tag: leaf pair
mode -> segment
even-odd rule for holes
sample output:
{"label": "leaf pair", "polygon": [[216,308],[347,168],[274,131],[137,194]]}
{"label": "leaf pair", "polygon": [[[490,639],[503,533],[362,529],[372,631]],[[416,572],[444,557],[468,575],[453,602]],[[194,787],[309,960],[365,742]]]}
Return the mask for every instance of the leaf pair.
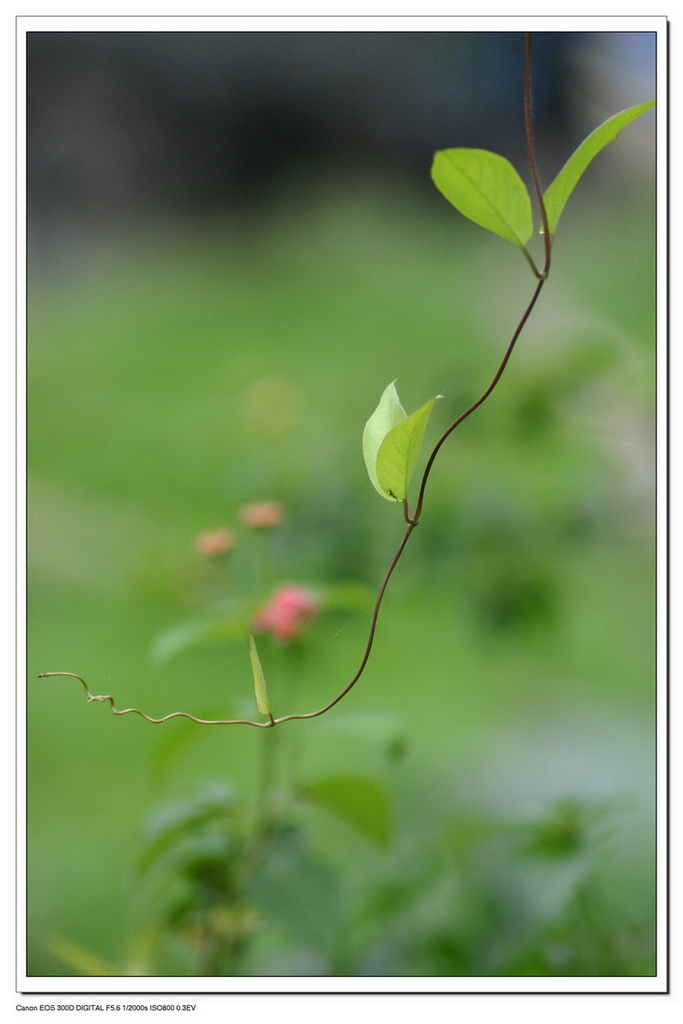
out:
{"label": "leaf pair", "polygon": [[[432,179],[439,190],[464,216],[516,245],[527,255],[526,244],[533,234],[533,217],[530,195],[515,168],[502,156],[485,150],[462,148],[437,151],[432,164]],[[655,99],[627,109],[611,117],[589,135],[580,145],[543,195],[550,235],[554,236],[559,219],[569,196],[592,160],[608,143],[615,139],[625,126],[654,106]]]}
{"label": "leaf pair", "polygon": [[363,434],[363,451],[367,470],[374,487],[386,500],[403,502],[407,496],[408,486],[418,459],[426,426],[431,410],[436,399],[431,399],[413,414],[408,417],[400,401],[393,381],[385,390],[375,411],[367,422]]}

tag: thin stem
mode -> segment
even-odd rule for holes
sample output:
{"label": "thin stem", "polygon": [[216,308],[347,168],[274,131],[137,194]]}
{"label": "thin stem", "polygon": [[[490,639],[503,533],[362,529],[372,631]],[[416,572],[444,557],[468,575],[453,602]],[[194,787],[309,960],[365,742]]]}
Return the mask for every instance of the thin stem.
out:
{"label": "thin stem", "polygon": [[269,721],[261,722],[246,720],[225,719],[221,720],[210,720],[202,719],[185,712],[174,712],[159,718],[154,718],[136,708],[116,709],[112,696],[106,695],[92,695],[84,679],[77,673],[62,671],[40,673],[38,678],[57,676],[63,676],[76,678],[81,682],[85,690],[89,702],[108,702],[112,711],[115,715],[136,714],[153,724],[160,724],[174,718],[183,717],[202,725],[235,725],[240,724],[249,725],[261,728],[271,728],[277,723],[272,717]]}
{"label": "thin stem", "polygon": [[498,383],[507,365],[517,340],[535,305],[545,282],[547,277],[540,277],[532,297],[515,331],[506,351],[502,361],[491,383],[482,395],[449,426],[439,439],[431,453],[425,468],[422,479],[414,517],[415,525],[421,516],[427,480],[437,454],[443,444],[450,434],[488,398]]}
{"label": "thin stem", "polygon": [[279,734],[264,735],[260,742],[261,744],[257,789],[255,798],[253,836],[260,837],[267,828],[270,816],[272,796],[276,774],[276,763],[279,752],[276,745],[280,739]]}
{"label": "thin stem", "polygon": [[531,172],[533,183],[540,209],[543,226],[545,250],[545,263],[541,275],[546,278],[550,268],[552,240],[549,228],[549,223],[536,163],[532,126],[531,59],[531,41],[532,35],[529,31],[525,37],[525,75],[524,98],[526,139]]}
{"label": "thin stem", "polygon": [[450,434],[489,397],[503,374],[519,336],[537,302],[550,269],[551,255],[551,240],[546,209],[537,169],[532,127],[531,60],[531,33],[526,33],[525,42],[525,62],[524,107],[527,147],[532,177],[544,227],[545,249],[545,260],[543,269],[539,272],[525,249],[525,253],[538,278],[538,282],[532,297],[517,326],[500,365],[491,383],[482,395],[446,429],[437,442],[428,460],[422,479],[413,521],[417,523],[421,515],[427,481],[437,454],[443,444]]}
{"label": "thin stem", "polygon": [[313,718],[323,714],[329,710],[341,700],[351,690],[362,674],[369,658],[373,643],[381,603],[390,578],[400,558],[412,532],[417,523],[413,520],[409,525],[401,542],[383,579],[375,604],[367,644],[362,660],[356,673],[352,679],[342,691],[330,702],[318,710],[307,713],[286,715],[276,719],[274,725],[288,720]]}
{"label": "thin stem", "polygon": [[534,275],[539,280],[543,275],[542,271],[538,269],[534,260],[531,254],[525,245],[520,248],[527,261]]}

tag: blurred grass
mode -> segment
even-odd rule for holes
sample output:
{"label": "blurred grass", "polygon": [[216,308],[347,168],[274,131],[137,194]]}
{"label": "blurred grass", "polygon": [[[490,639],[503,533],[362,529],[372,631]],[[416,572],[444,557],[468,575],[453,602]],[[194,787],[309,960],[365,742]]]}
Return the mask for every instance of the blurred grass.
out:
{"label": "blurred grass", "polygon": [[[198,563],[191,544],[197,531],[235,523],[242,502],[270,497],[286,502],[289,519],[272,541],[271,557],[281,577],[315,584],[350,579],[377,586],[402,533],[400,512],[377,497],[366,479],[360,449],[361,429],[387,383],[394,378],[409,412],[434,393],[445,395],[434,411],[433,437],[488,385],[534,283],[514,249],[478,234],[441,205],[353,184],[277,210],[268,221],[228,219],[145,229],[92,249],[83,262],[32,278],[29,314],[29,974],[66,973],[49,944],[57,934],[116,964],[131,926],[131,872],[142,821],[157,801],[207,778],[227,778],[252,794],[260,736],[248,729],[184,731],[185,722],[158,727],[87,704],[77,681],[35,679],[40,671],[71,670],[84,675],[93,690],[154,715],[234,706],[250,694],[248,654],[233,645],[188,653],[161,670],[150,664],[149,649],[160,631],[196,615],[219,584]],[[614,901],[642,929],[652,928],[654,728],[653,404],[654,339],[652,207],[629,196],[628,217],[616,205],[578,197],[558,236],[552,279],[495,396],[444,446],[432,475],[422,522],[389,589],[368,671],[348,699],[348,709],[383,709],[398,717],[407,738],[407,756],[389,771],[371,742],[348,744],[327,719],[293,724],[309,770],[368,768],[386,772],[398,816],[396,864],[425,835],[438,847],[439,827],[473,811],[501,820],[547,814],[554,801],[569,797],[614,808],[620,823],[600,871]],[[301,666],[301,698],[309,709],[329,700],[354,673],[366,642],[367,616],[360,613],[314,631],[309,665]],[[356,881],[385,872],[388,861],[324,820],[312,825],[318,846]],[[236,590],[249,583],[247,563],[237,561],[229,583]],[[173,734],[188,740],[173,755]]]}

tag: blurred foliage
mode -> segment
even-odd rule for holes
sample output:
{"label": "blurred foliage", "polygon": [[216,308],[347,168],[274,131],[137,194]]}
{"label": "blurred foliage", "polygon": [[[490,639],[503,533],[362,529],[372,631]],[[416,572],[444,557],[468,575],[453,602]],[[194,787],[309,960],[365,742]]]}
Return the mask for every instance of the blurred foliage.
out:
{"label": "blurred foliage", "polygon": [[[272,703],[281,712],[316,708],[339,692],[358,667],[369,625],[368,603],[403,532],[400,509],[379,500],[367,481],[361,451],[361,430],[387,381],[397,377],[410,409],[437,392],[432,436],[486,387],[527,299],[529,269],[494,241],[480,240],[426,200],[346,181],[262,222],[247,218],[140,229],[31,284],[29,318],[29,975],[86,973],[322,975],[652,974],[654,950],[653,222],[650,199],[629,197],[628,216],[620,216],[617,199],[578,196],[558,235],[552,280],[494,397],[449,440],[434,467],[420,524],[387,593],[367,674],[343,703],[323,718],[270,730],[202,728],[179,720],[157,727],[89,705],[66,680],[35,681],[38,671],[74,670],[100,691],[157,716],[178,709],[214,718],[254,703],[247,645],[223,634],[207,644],[183,642],[220,621],[246,629],[250,610],[275,584],[292,581],[340,596],[340,606],[309,625],[299,645],[258,639]],[[261,500],[282,502],[285,520],[216,560],[192,548],[197,533],[239,528],[239,508]]]}

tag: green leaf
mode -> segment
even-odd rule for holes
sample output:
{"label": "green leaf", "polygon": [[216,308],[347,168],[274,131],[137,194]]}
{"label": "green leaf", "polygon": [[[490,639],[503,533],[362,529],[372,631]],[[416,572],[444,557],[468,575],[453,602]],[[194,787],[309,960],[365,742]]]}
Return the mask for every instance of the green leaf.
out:
{"label": "green leaf", "polygon": [[243,640],[248,630],[249,610],[242,607],[236,607],[234,612],[214,619],[181,623],[166,630],[158,636],[152,647],[151,654],[152,660],[159,665],[163,664],[182,653],[200,646],[239,640]]}
{"label": "green leaf", "polygon": [[571,193],[591,161],[608,143],[614,140],[625,126],[654,106],[656,101],[653,100],[634,106],[614,115],[597,128],[581,143],[545,192],[544,199],[551,236],[554,235],[560,216]]}
{"label": "green leaf", "polygon": [[311,848],[311,844],[300,830],[286,825],[280,825],[269,834],[264,857],[256,871],[246,873],[246,896],[250,904],[261,912],[263,920],[289,938],[288,949],[303,948],[314,951],[319,955],[329,955],[336,946],[339,930],[330,927],[331,922],[341,921],[343,917],[339,871],[335,871]]}
{"label": "green leaf", "polygon": [[452,205],[471,220],[525,250],[525,245],[533,233],[533,218],[530,196],[524,183],[515,169],[504,157],[482,149],[454,148],[438,151],[434,156],[431,173],[435,185]]}
{"label": "green leaf", "polygon": [[376,474],[381,490],[385,497],[401,502],[406,498],[409,483],[418,459],[428,418],[435,401],[431,399],[415,412],[391,429],[382,442],[377,457]]}
{"label": "green leaf", "polygon": [[202,826],[215,822],[224,823],[232,814],[233,798],[231,790],[221,784],[205,785],[195,797],[172,801],[156,809],[145,825],[144,836],[144,845],[138,860],[137,869],[140,874],[145,872],[185,836],[189,836],[200,831]]}
{"label": "green leaf", "polygon": [[385,788],[375,780],[362,776],[336,776],[309,782],[304,786],[303,793],[312,802],[334,814],[351,826],[368,839],[381,847],[387,847],[391,840],[391,812],[388,798]]}
{"label": "green leaf", "polygon": [[399,400],[394,381],[385,390],[375,411],[367,422],[363,434],[363,450],[365,462],[370,479],[376,489],[381,495],[389,500],[393,500],[380,486],[377,476],[377,458],[382,442],[391,429],[408,417]]}
{"label": "green leaf", "polygon": [[264,675],[258,654],[253,634],[249,634],[249,648],[254,681],[254,685],[257,708],[259,712],[272,718],[272,714],[268,697]]}

